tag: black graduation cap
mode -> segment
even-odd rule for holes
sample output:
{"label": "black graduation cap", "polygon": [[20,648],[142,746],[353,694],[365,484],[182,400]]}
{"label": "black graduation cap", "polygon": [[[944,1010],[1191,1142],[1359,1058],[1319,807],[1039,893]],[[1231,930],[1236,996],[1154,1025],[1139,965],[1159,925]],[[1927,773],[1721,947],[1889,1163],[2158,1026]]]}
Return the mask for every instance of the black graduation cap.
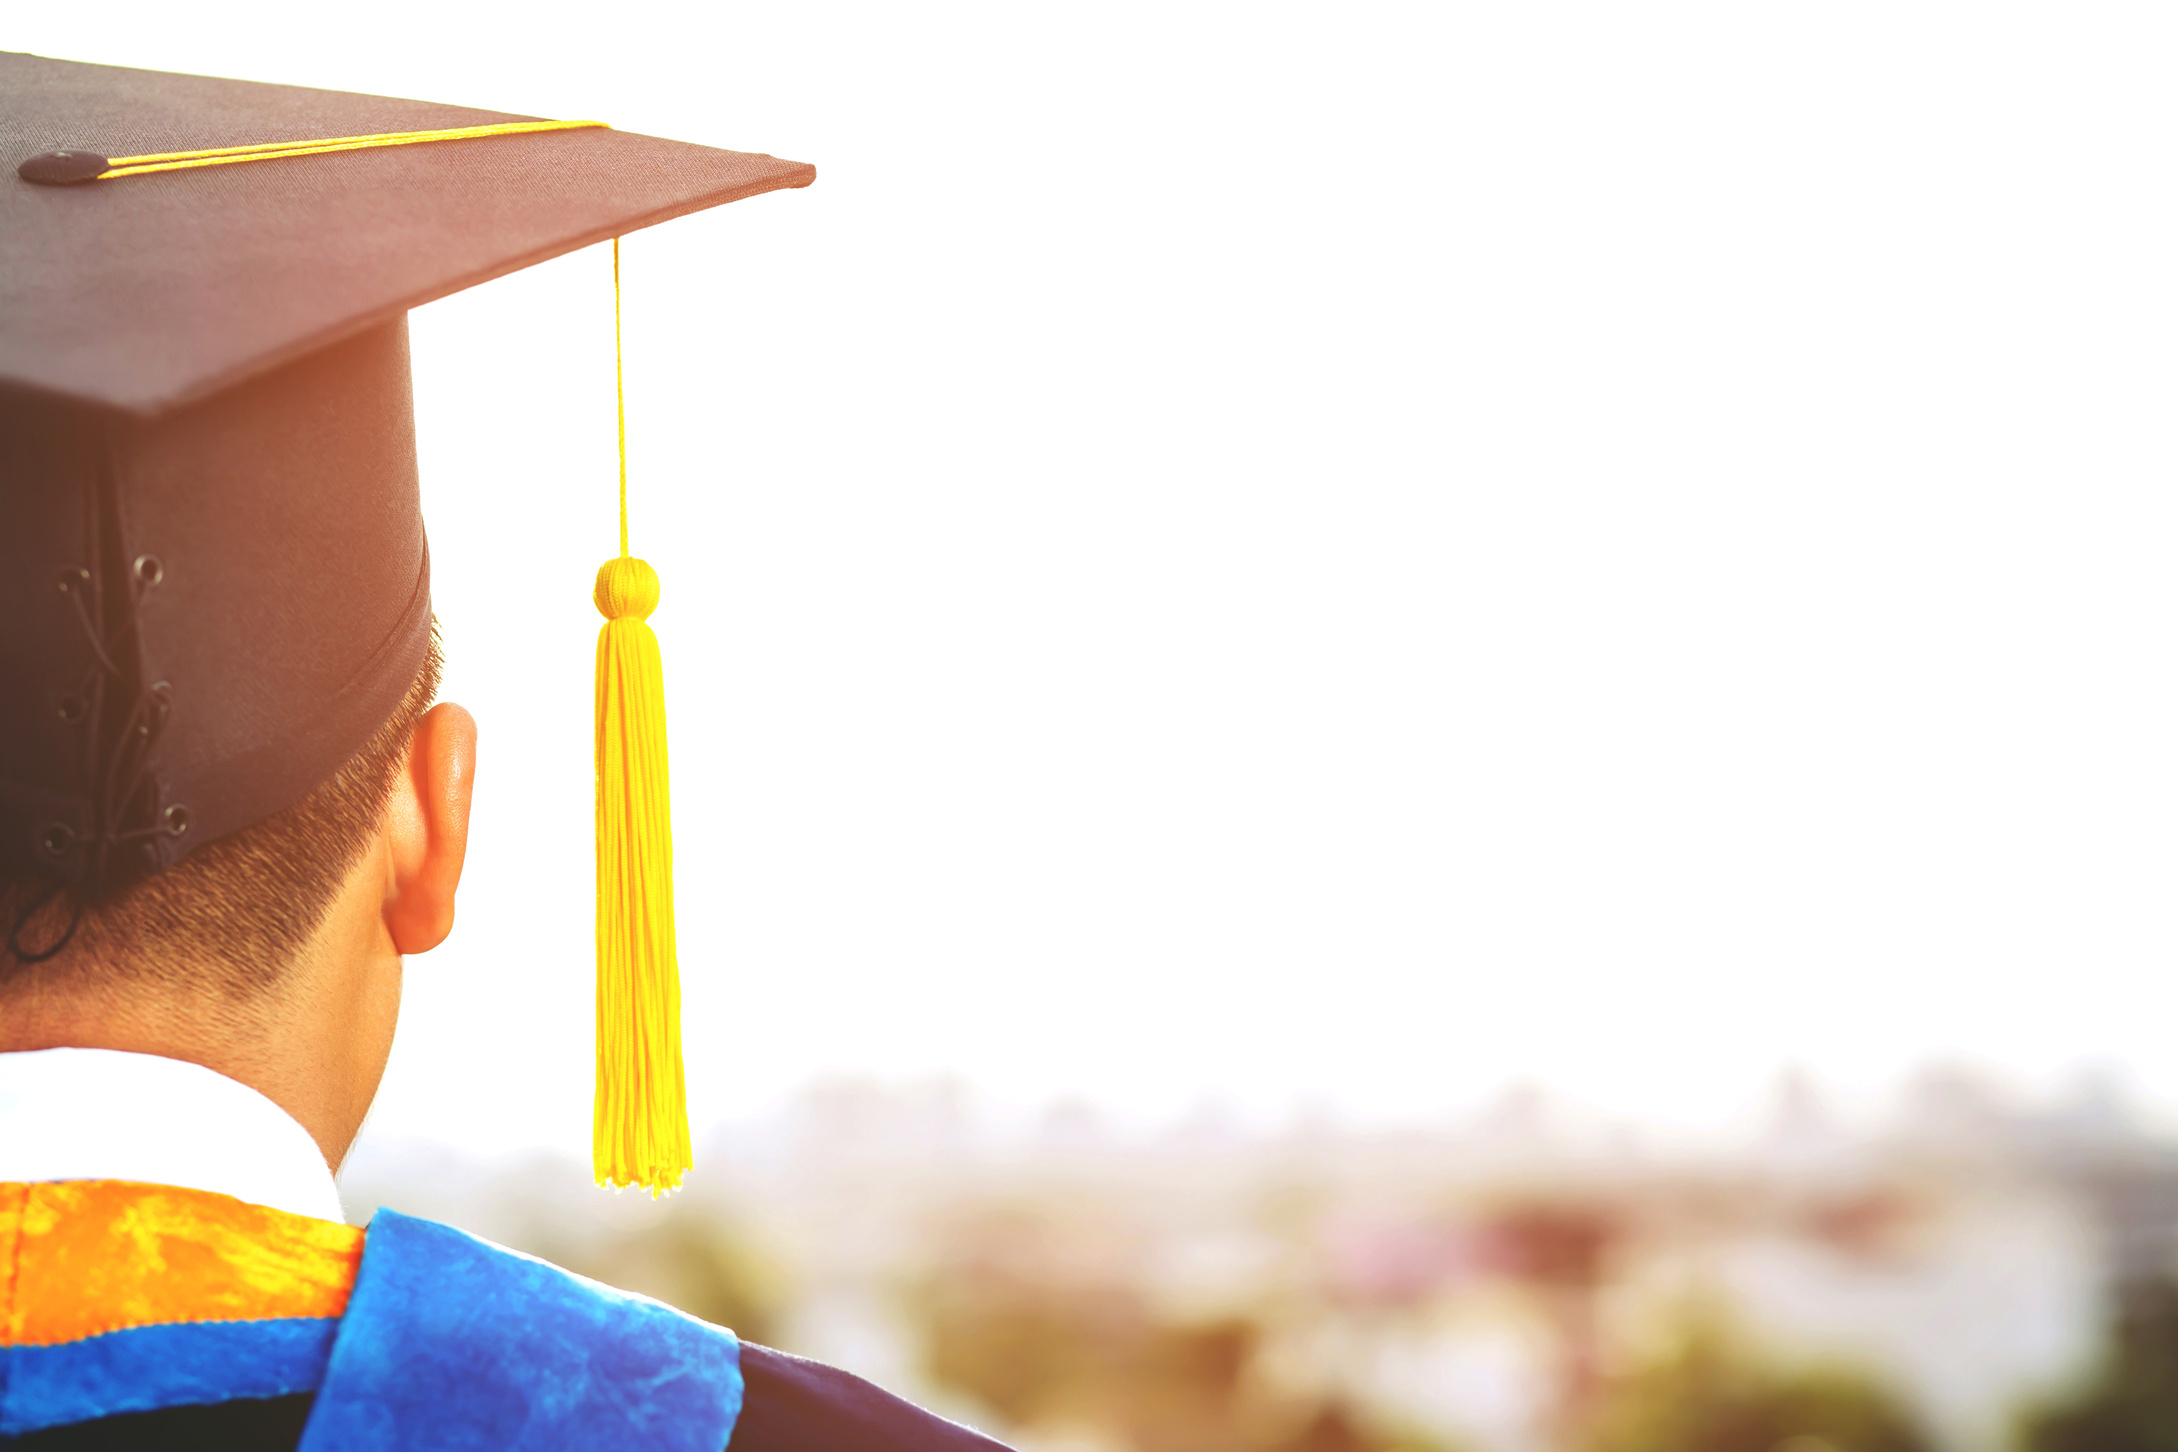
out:
{"label": "black graduation cap", "polygon": [[353,755],[395,708],[424,661],[430,625],[428,554],[418,501],[405,315],[412,307],[596,242],[690,212],[814,180],[811,166],[591,126],[352,150],[91,180],[94,160],[518,122],[534,119],[399,99],[90,65],[0,52],[0,863],[100,893],[297,802]]}

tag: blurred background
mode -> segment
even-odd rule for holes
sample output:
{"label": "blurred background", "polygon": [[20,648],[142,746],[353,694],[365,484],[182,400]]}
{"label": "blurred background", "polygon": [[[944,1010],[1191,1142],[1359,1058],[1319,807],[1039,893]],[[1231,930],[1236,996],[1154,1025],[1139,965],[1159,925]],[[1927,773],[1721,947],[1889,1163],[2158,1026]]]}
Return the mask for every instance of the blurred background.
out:
{"label": "blurred background", "polygon": [[400,1044],[342,1189],[357,1220],[382,1203],[437,1216],[884,1381],[1030,1447],[1075,1452],[1868,1452],[2165,1448],[2178,1438],[2177,732],[2174,616],[2178,17],[2153,5],[1168,3],[378,4],[368,10],[116,4],[7,13],[0,44],[60,57],[384,93],[571,118],[816,162],[819,182],[631,236],[624,252],[633,546],[662,573],[695,1175],[660,1204],[589,1189],[591,573],[615,549],[610,257],[596,247],[415,313],[417,408],[449,691],[484,727],[475,834],[456,937],[411,965]]}

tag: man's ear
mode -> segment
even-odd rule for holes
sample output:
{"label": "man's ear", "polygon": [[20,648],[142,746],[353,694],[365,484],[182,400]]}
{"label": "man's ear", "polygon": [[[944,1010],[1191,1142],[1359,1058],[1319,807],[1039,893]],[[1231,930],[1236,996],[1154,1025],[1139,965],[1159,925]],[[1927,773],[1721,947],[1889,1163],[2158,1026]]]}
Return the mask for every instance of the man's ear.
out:
{"label": "man's ear", "polygon": [[441,702],[418,720],[403,769],[398,773],[385,829],[390,850],[390,873],[382,915],[396,950],[404,954],[427,952],[444,940],[453,926],[456,896],[466,851],[475,764],[477,729],[473,717],[461,706]]}

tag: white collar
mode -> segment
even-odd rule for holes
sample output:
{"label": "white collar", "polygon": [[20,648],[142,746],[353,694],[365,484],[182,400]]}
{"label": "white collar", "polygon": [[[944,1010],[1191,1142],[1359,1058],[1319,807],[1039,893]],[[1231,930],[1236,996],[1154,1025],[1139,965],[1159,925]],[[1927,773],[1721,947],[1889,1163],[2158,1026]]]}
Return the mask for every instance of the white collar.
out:
{"label": "white collar", "polygon": [[0,1054],[0,1182],[112,1179],[170,1185],[231,1195],[244,1201],[319,1219],[338,1221],[344,1217],[334,1181],[314,1141],[298,1122],[260,1092],[205,1067],[174,1059],[111,1050],[62,1048]]}

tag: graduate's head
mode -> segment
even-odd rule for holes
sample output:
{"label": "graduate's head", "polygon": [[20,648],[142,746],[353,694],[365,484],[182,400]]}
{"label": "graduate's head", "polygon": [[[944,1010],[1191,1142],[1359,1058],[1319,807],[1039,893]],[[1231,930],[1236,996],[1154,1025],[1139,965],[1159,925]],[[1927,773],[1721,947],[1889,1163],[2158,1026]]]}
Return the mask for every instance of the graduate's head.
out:
{"label": "graduate's head", "polygon": [[439,675],[416,469],[405,317],[394,318],[223,387],[148,411],[55,402],[0,389],[0,865],[0,1047],[79,1045],[163,1052],[269,1084],[333,1155],[344,1147],[377,1088],[398,1011],[400,955],[432,948],[449,930],[465,843],[473,732],[456,707],[427,716]]}
{"label": "graduate's head", "polygon": [[[0,55],[0,88],[9,95],[0,178],[0,1049],[84,1042],[195,1057],[272,1093],[336,1156],[374,1091],[390,1035],[401,954],[429,949],[449,930],[465,842],[474,729],[458,707],[430,707],[438,671],[411,402],[407,310],[506,273],[676,216],[813,179],[808,166],[615,131],[390,99]],[[345,1099],[318,1116],[254,1056],[288,1061],[290,1078]],[[515,492],[520,481],[479,479],[459,486]],[[540,587],[508,559],[510,588]]]}

